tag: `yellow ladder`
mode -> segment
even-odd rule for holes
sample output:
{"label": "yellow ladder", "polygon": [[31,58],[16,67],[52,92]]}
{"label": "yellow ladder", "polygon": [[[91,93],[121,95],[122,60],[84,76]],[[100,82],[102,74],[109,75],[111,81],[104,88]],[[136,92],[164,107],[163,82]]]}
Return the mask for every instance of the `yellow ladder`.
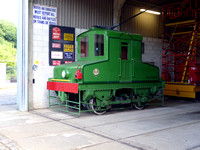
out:
{"label": "yellow ladder", "polygon": [[182,77],[181,83],[184,83],[185,80],[185,83],[187,79],[186,76],[186,74],[188,78],[188,73],[187,73],[189,61],[189,60],[191,56],[189,55],[194,53],[193,52],[194,48],[192,49],[193,46],[195,33],[196,29],[196,24],[194,27],[194,32],[192,34],[191,41],[190,42],[188,55],[186,59],[185,65]]}

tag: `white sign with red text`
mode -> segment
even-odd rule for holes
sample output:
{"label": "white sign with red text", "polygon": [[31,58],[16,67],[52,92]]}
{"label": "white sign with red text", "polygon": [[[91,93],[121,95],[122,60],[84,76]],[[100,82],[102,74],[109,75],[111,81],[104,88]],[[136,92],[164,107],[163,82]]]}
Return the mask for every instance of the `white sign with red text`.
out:
{"label": "white sign with red text", "polygon": [[52,51],[51,54],[51,59],[63,59],[63,52],[57,51]]}

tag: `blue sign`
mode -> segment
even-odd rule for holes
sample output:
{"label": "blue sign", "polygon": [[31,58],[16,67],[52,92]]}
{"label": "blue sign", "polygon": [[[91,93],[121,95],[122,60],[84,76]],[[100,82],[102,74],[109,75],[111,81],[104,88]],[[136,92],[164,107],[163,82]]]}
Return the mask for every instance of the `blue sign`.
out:
{"label": "blue sign", "polygon": [[73,59],[73,52],[65,52],[64,55],[65,59]]}

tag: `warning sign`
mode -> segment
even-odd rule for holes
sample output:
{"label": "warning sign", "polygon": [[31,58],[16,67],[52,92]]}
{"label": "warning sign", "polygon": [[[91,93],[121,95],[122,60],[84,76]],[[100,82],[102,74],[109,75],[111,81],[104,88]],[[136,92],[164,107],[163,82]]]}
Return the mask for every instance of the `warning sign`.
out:
{"label": "warning sign", "polygon": [[61,48],[61,44],[59,43],[52,43],[52,48],[59,48],[57,49]]}
{"label": "warning sign", "polygon": [[60,65],[61,65],[61,61],[57,61],[53,60],[52,63],[53,66]]}
{"label": "warning sign", "polygon": [[72,61],[65,61],[65,64],[72,63]]}
{"label": "warning sign", "polygon": [[64,52],[74,52],[74,46],[72,45],[64,44]]}
{"label": "warning sign", "polygon": [[74,62],[75,60],[75,28],[71,27],[58,26],[54,25],[50,25],[49,28],[49,65],[59,65],[64,64],[67,62]]}
{"label": "warning sign", "polygon": [[51,51],[51,59],[63,59],[63,52],[57,51]]}
{"label": "warning sign", "polygon": [[52,31],[52,39],[55,40],[60,40],[61,38],[61,29],[57,27],[54,27]]}
{"label": "warning sign", "polygon": [[74,41],[74,34],[68,33],[64,33],[64,40],[67,41]]}
{"label": "warning sign", "polygon": [[33,4],[33,23],[41,24],[50,25],[56,25],[57,23],[57,9],[56,7],[42,6],[44,5]]}
{"label": "warning sign", "polygon": [[65,59],[72,59],[73,57],[73,53],[69,52],[65,52],[64,55]]}

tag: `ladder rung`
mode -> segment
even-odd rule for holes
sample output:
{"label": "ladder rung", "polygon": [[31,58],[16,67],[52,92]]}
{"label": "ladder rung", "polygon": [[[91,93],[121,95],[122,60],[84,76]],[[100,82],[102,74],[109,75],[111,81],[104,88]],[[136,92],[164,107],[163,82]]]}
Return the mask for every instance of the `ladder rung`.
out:
{"label": "ladder rung", "polygon": [[189,21],[184,21],[172,23],[165,24],[166,27],[172,26],[171,27],[178,25],[193,25],[195,22],[195,20],[187,20]]}
{"label": "ladder rung", "polygon": [[172,35],[179,35],[192,33],[192,31],[186,31],[188,32],[184,32],[172,33]]}

